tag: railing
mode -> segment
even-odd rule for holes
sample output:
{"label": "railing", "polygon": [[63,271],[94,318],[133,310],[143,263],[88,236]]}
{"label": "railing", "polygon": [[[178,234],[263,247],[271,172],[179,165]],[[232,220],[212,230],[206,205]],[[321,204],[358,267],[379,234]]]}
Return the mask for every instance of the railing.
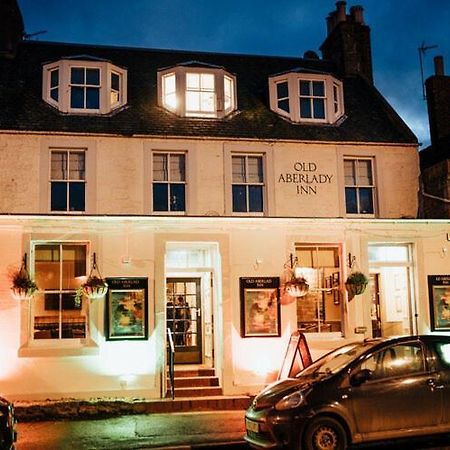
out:
{"label": "railing", "polygon": [[174,365],[175,349],[172,335],[172,331],[168,328],[167,327],[168,343],[169,343],[168,354],[169,376],[171,393],[171,397],[173,400],[175,396],[174,379]]}

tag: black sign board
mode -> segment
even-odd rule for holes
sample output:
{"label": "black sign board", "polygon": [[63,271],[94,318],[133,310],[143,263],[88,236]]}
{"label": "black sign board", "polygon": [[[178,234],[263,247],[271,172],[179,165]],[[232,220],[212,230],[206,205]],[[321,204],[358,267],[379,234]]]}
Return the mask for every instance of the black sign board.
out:
{"label": "black sign board", "polygon": [[298,331],[294,331],[291,335],[285,356],[279,372],[278,379],[293,377],[303,369],[312,364],[312,359],[305,335]]}

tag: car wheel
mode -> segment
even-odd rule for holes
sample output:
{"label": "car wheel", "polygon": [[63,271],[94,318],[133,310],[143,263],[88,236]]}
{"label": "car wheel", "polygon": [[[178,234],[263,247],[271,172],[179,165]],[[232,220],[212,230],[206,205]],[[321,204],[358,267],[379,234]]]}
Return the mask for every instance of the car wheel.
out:
{"label": "car wheel", "polygon": [[346,433],[342,425],[336,420],[330,417],[319,417],[312,420],[310,424],[308,425],[304,434],[304,448],[307,450],[345,450],[347,447],[347,438]]}

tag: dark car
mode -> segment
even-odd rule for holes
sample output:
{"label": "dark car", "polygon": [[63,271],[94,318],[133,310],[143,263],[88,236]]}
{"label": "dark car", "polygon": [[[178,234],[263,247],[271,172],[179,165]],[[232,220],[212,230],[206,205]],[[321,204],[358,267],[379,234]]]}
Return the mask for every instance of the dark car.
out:
{"label": "dark car", "polygon": [[302,371],[295,377],[277,382],[269,386],[256,396],[246,413],[246,441],[255,449],[272,449],[277,448],[317,450],[346,449],[349,445],[390,439],[416,437],[450,432],[450,336],[424,335],[381,339],[372,339],[346,345],[327,354]]}
{"label": "dark car", "polygon": [[16,434],[15,427],[16,423],[14,413],[14,408],[12,404],[6,399],[0,396],[0,450],[9,450],[14,448],[14,443],[16,440]]}

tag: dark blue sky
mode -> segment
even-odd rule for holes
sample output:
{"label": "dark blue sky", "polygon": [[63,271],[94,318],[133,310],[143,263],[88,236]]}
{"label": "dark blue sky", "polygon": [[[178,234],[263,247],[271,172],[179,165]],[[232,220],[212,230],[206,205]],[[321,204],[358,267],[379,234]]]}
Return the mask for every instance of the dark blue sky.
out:
{"label": "dark blue sky", "polygon": [[[270,55],[302,56],[305,51],[311,49],[317,51],[326,36],[326,15],[336,7],[333,0],[158,0],[18,0],[24,19],[26,32],[31,33],[46,30],[45,34],[34,37],[39,40],[139,47]],[[427,145],[429,141],[428,120],[422,93],[418,48],[424,41],[426,45],[438,45],[438,49],[431,49],[425,54],[424,65],[425,78],[433,74],[433,56],[443,55],[446,74],[450,76],[450,0],[356,0],[347,2],[347,6],[363,5],[365,21],[371,28],[373,60],[375,84],[415,133],[420,141]]]}

